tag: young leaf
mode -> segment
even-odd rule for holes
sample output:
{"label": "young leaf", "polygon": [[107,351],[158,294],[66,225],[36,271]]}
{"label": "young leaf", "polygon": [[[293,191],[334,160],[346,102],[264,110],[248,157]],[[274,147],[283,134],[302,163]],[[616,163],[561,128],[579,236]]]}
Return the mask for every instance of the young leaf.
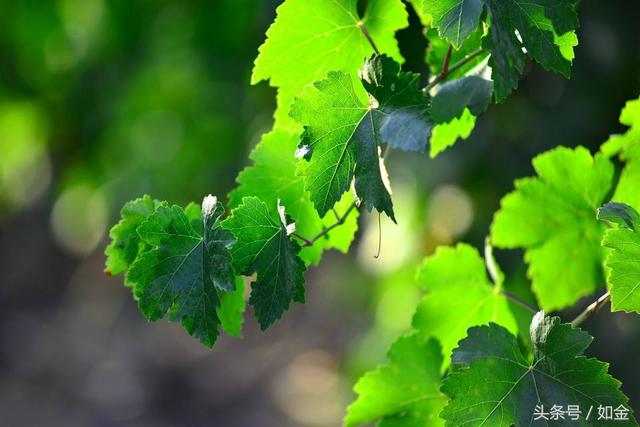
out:
{"label": "young leaf", "polygon": [[112,241],[105,251],[107,258],[105,272],[111,275],[116,275],[124,273],[139,254],[149,248],[140,238],[136,230],[155,210],[162,203],[152,199],[150,196],[146,195],[141,198],[126,203],[121,210],[121,219],[110,231],[109,235]]}
{"label": "young leaf", "polygon": [[[309,193],[305,191],[303,178],[297,175],[297,160],[294,156],[299,135],[277,128],[263,136],[260,142],[250,155],[255,164],[244,169],[237,178],[238,186],[229,195],[230,207],[234,208],[240,205],[244,197],[255,196],[267,204],[272,215],[276,213],[277,200],[280,199],[283,205],[287,207],[289,214],[296,219],[298,234],[311,237],[336,222],[335,214],[330,212],[321,219],[309,198]],[[334,248],[346,253],[348,250],[357,230],[358,211],[354,208],[343,224],[329,232],[326,238],[316,241],[314,245],[301,248],[300,257],[308,264],[318,264],[323,250]],[[334,208],[341,214],[345,212],[354,200],[350,193],[346,193]]]}
{"label": "young leaf", "polygon": [[206,346],[212,347],[218,335],[218,327],[220,321],[216,312],[220,304],[219,291],[233,291],[235,278],[228,249],[233,240],[229,232],[220,227],[219,219],[225,210],[215,198],[205,198],[202,209],[202,221],[199,227],[195,228],[184,210],[177,206],[169,207],[161,204],[137,229],[140,239],[151,248],[137,257],[127,274],[127,281],[133,285],[134,293],[141,311],[150,320],[154,321],[162,318],[168,311],[170,320],[179,321],[190,334],[196,337]]}
{"label": "young leaf", "polygon": [[[445,379],[442,389],[451,399],[440,415],[446,420],[446,426],[486,426],[505,427],[555,424],[536,417],[536,412],[548,412],[554,404],[566,409],[568,405],[578,405],[581,412],[579,425],[638,425],[630,413],[628,421],[596,421],[599,406],[618,408],[621,404],[629,410],[628,399],[619,389],[621,383],[607,373],[607,364],[596,359],[584,357],[583,353],[593,340],[588,334],[567,324],[561,324],[559,318],[545,317],[542,311],[533,318],[530,330],[534,356],[532,361],[521,352],[517,339],[504,328],[493,323],[469,329],[468,335],[453,353],[452,364],[459,368]],[[558,425],[573,423],[568,417],[558,421]],[[586,420],[589,410],[591,419]]]}
{"label": "young leaf", "polygon": [[617,201],[626,203],[640,210],[640,191],[638,191],[638,184],[640,181],[640,98],[627,103],[621,114],[620,119],[621,123],[630,127],[625,134],[619,135],[614,135],[601,147],[601,151],[608,156],[618,155],[625,164],[620,176],[617,187],[612,199]]}
{"label": "young leaf", "polygon": [[489,33],[490,37],[486,39],[485,46],[492,52],[489,64],[493,70],[493,79],[496,84],[496,97],[499,102],[505,99],[518,84],[518,75],[523,71],[526,53],[548,70],[559,72],[568,78],[574,54],[572,49],[578,42],[574,31],[577,27],[578,23],[573,0],[486,0],[491,22]]}
{"label": "young leaf", "polygon": [[232,211],[231,216],[222,222],[222,226],[229,230],[237,239],[231,248],[235,270],[245,275],[257,274],[257,279],[252,285],[252,290],[249,302],[255,309],[255,313],[263,331],[280,317],[289,308],[291,301],[305,303],[304,274],[306,264],[299,258],[300,246],[289,237],[288,218],[284,222],[270,212],[266,204],[256,197],[245,197],[240,205]]}
{"label": "young leaf", "polygon": [[458,341],[464,337],[469,327],[490,322],[498,322],[516,335],[518,330],[516,321],[510,309],[508,301],[488,279],[484,261],[473,247],[465,244],[459,244],[455,247],[439,247],[434,255],[427,257],[418,271],[418,281],[427,294],[418,307],[414,316],[413,325],[424,337],[436,337],[443,346],[443,353],[447,358],[444,368],[448,365],[448,357],[456,346]]}
{"label": "young leaf", "polygon": [[380,212],[384,212],[395,221],[391,199],[385,180],[386,172],[380,160],[379,151],[382,143],[407,150],[423,150],[433,126],[427,114],[428,99],[417,87],[418,75],[398,71],[400,66],[387,56],[374,56],[366,62],[361,74],[363,86],[370,93],[368,98],[361,85],[354,85],[350,76],[341,72],[330,72],[326,79],[309,86],[293,103],[290,114],[297,121],[305,126],[298,149],[310,163],[304,168],[306,187],[319,214],[323,217],[350,187],[355,176],[355,192],[370,212],[374,207]]}
{"label": "young leaf", "polygon": [[432,25],[438,29],[440,36],[448,41],[456,48],[460,48],[462,44],[478,27],[480,16],[482,12],[484,4],[484,0],[411,0],[419,16],[423,16],[430,15],[432,19]]}
{"label": "young leaf", "polygon": [[267,31],[267,39],[259,49],[259,54],[256,59],[251,81],[254,84],[262,80],[270,80],[271,85],[279,88],[276,121],[282,124],[287,122],[286,115],[294,96],[298,94],[306,84],[322,79],[331,70],[338,70],[348,73],[355,73],[361,66],[363,59],[375,52],[360,27],[363,26],[381,51],[400,61],[401,57],[395,38],[395,32],[408,25],[408,15],[401,0],[370,0],[362,17],[358,16],[357,8],[358,0],[336,0],[328,1],[306,0],[286,0],[277,10],[276,20]]}
{"label": "young leaf", "polygon": [[465,109],[460,118],[455,118],[449,122],[436,125],[433,130],[430,142],[430,157],[434,158],[441,152],[447,148],[455,144],[458,139],[465,139],[469,137],[475,126],[476,121],[476,117],[472,115],[468,109]]}
{"label": "young leaf", "polygon": [[467,108],[475,117],[487,110],[491,101],[493,90],[493,82],[477,75],[471,75],[443,83],[432,100],[432,104],[431,115],[436,123],[440,124],[449,122],[454,119],[460,118]]}
{"label": "young leaf", "polygon": [[627,205],[615,203],[608,203],[598,210],[598,219],[619,225],[617,228],[612,228],[606,231],[602,244],[611,250],[604,261],[608,271],[608,281],[611,298],[612,311],[640,312],[640,214],[631,207]]}
{"label": "young leaf", "polygon": [[600,243],[605,228],[595,218],[596,209],[601,205],[611,187],[614,171],[613,164],[601,155],[592,156],[583,146],[573,149],[560,147],[537,156],[532,163],[539,177],[517,180],[515,184],[516,190],[502,199],[500,209],[495,215],[491,229],[492,241],[497,248],[525,248],[525,259],[529,265],[528,274],[532,281],[532,287],[542,308],[549,311],[566,307],[574,303],[581,297],[593,293],[602,283],[602,268],[603,252]]}
{"label": "young leaf", "polygon": [[620,158],[626,163],[620,175],[616,189],[612,199],[627,203],[636,208],[640,209],[640,191],[638,191],[640,180],[640,135],[638,135],[635,140],[631,143],[620,153]]}
{"label": "young leaf", "polygon": [[344,422],[345,427],[353,427],[381,420],[379,426],[397,426],[410,427],[443,425],[438,415],[447,398],[439,391],[441,382],[440,371],[442,363],[442,354],[437,341],[433,339],[424,342],[417,334],[401,337],[393,343],[388,353],[389,363],[365,374],[358,381],[354,388],[359,397],[349,406]]}
{"label": "young leaf", "polygon": [[242,336],[242,325],[244,320],[243,313],[245,309],[244,291],[245,287],[244,279],[239,275],[235,281],[235,290],[231,292],[222,292],[220,295],[220,305],[217,310],[217,314],[223,330],[230,335],[239,338]]}

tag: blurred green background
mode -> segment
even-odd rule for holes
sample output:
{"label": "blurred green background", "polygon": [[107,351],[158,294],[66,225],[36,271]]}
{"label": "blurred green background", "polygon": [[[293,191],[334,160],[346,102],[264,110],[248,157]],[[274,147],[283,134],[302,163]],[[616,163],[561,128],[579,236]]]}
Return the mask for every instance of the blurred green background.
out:
{"label": "blurred green background", "polygon": [[[279,2],[263,0],[170,1],[154,0],[0,0],[0,414],[3,425],[260,426],[339,426],[356,377],[382,361],[389,342],[408,328],[419,294],[413,282],[415,264],[439,245],[465,240],[480,248],[495,210],[515,178],[532,174],[530,158],[556,145],[598,147],[610,134],[624,130],[616,121],[624,102],[640,94],[640,7],[637,1],[582,1],[580,40],[571,81],[530,64],[518,91],[504,104],[492,107],[480,118],[471,138],[434,159],[393,152],[389,162],[399,225],[383,222],[382,256],[375,260],[378,236],[377,216],[363,216],[359,236],[349,257],[327,252],[320,266],[307,273],[308,304],[298,306],[264,334],[249,315],[241,341],[224,335],[210,352],[172,323],[146,323],[120,278],[108,278],[102,273],[107,232],[123,202],[145,193],[182,204],[210,193],[225,196],[233,187],[236,174],[249,163],[248,153],[271,124],[276,92],[265,84],[249,87],[252,62]],[[604,313],[584,325],[596,338],[589,354],[611,362],[611,372],[622,381],[635,409],[640,409],[640,373],[635,362],[640,355],[640,318],[630,315]],[[425,43],[418,27],[397,34],[409,69],[422,72]],[[527,297],[520,252],[497,252],[513,289]]]}

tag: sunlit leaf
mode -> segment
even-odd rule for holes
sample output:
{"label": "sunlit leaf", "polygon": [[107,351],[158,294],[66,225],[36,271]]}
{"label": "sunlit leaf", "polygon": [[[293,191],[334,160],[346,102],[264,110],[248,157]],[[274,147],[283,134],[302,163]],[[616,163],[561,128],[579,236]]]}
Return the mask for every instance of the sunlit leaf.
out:
{"label": "sunlit leaf", "polygon": [[388,354],[389,361],[387,365],[383,365],[361,377],[353,389],[359,396],[349,407],[344,422],[345,427],[353,427],[380,420],[380,427],[418,427],[443,425],[438,415],[446,400],[439,389],[441,384],[440,369],[443,360],[440,347],[435,339],[424,341],[416,334],[399,338],[391,347]]}
{"label": "sunlit leaf", "polygon": [[252,76],[252,84],[264,80],[269,80],[270,84],[278,88],[278,110],[276,114],[276,122],[282,124],[289,124],[290,120],[287,115],[293,97],[299,94],[305,85],[324,78],[329,71],[333,70],[354,73],[361,68],[363,60],[375,52],[359,26],[363,24],[380,51],[401,62],[401,56],[394,36],[396,31],[408,25],[408,16],[404,5],[401,0],[369,0],[363,16],[359,16],[357,10],[358,0],[337,0],[327,1],[305,0],[286,0],[277,10],[277,17],[267,32],[267,39],[259,49]]}
{"label": "sunlit leaf", "polygon": [[630,206],[617,203],[608,203],[598,210],[598,218],[604,221],[618,225],[606,231],[602,244],[606,247],[611,249],[605,260],[605,265],[608,270],[607,280],[611,297],[612,311],[640,312],[640,214]]}
{"label": "sunlit leaf", "polygon": [[438,28],[440,36],[447,40],[457,48],[477,29],[482,11],[484,6],[484,0],[412,0],[419,16],[430,16],[432,25]]}
{"label": "sunlit leaf", "polygon": [[[294,156],[299,135],[277,128],[265,135],[250,155],[255,164],[244,169],[237,178],[238,186],[229,194],[230,206],[234,208],[240,205],[243,198],[249,196],[256,196],[270,207],[270,212],[275,215],[278,199],[286,206],[290,215],[296,219],[298,234],[312,238],[324,228],[337,222],[334,212],[329,212],[321,219],[310,200],[309,193],[305,192],[303,177],[298,175],[297,170],[298,159]],[[318,264],[323,250],[334,248],[347,253],[358,227],[358,210],[353,209],[343,224],[329,232],[326,238],[319,239],[314,245],[305,247],[300,251],[300,257],[308,264]],[[335,210],[341,214],[345,213],[353,201],[353,196],[348,192],[335,205]]]}
{"label": "sunlit leaf", "polygon": [[319,214],[324,216],[351,186],[355,177],[355,190],[359,198],[370,212],[373,208],[395,220],[384,167],[380,158],[381,143],[406,150],[423,150],[431,133],[432,123],[427,113],[428,97],[417,88],[418,75],[401,72],[398,64],[385,55],[375,56],[366,62],[361,74],[363,86],[354,85],[350,76],[341,72],[330,72],[326,78],[307,88],[292,106],[291,116],[305,126],[299,146],[299,154],[310,162],[304,169],[306,187]]}
{"label": "sunlit leaf", "polygon": [[424,336],[437,338],[442,345],[444,354],[447,359],[444,366],[448,366],[448,358],[460,339],[464,337],[469,327],[490,322],[495,322],[505,327],[514,334],[518,332],[517,324],[509,306],[508,301],[488,278],[484,261],[475,249],[465,244],[460,244],[455,247],[439,247],[435,254],[427,258],[418,271],[418,282],[426,292],[423,302],[417,308],[412,325]]}
{"label": "sunlit leaf", "polygon": [[542,308],[549,311],[566,307],[574,303],[581,297],[592,293],[603,284],[602,262],[604,253],[600,245],[605,227],[596,220],[596,210],[604,201],[611,187],[614,171],[613,164],[601,155],[593,156],[584,148],[571,149],[560,147],[537,156],[532,162],[538,177],[520,179],[515,182],[515,191],[503,198],[500,209],[495,215],[491,230],[494,246],[505,248],[525,248],[525,260],[529,265],[528,274],[532,281],[532,286]]}

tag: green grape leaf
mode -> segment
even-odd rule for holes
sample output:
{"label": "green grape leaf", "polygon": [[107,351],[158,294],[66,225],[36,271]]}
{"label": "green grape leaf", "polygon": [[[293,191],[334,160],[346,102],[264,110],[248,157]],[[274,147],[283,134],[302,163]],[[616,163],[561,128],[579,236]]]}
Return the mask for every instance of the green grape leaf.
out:
{"label": "green grape leaf", "polygon": [[539,0],[538,4],[544,8],[544,13],[549,20],[553,23],[553,26],[557,33],[561,35],[579,28],[579,22],[576,10],[577,0]]}
{"label": "green grape leaf", "polygon": [[235,290],[228,292],[224,292],[220,294],[220,304],[216,311],[223,330],[230,335],[238,338],[242,337],[242,325],[244,320],[243,313],[245,309],[245,301],[244,297],[245,285],[244,280],[241,276],[237,276],[235,282]]}
{"label": "green grape leaf", "polygon": [[228,248],[233,241],[231,234],[220,226],[219,218],[225,210],[215,197],[208,196],[203,203],[202,220],[198,228],[194,226],[185,210],[177,206],[160,206],[137,229],[138,237],[151,248],[136,258],[127,274],[127,280],[131,284],[140,309],[149,320],[160,320],[168,311],[170,321],[180,321],[187,332],[197,338],[206,346],[212,347],[218,335],[219,320],[217,310],[220,304],[219,292],[235,290],[235,278],[230,254]]}
{"label": "green grape leaf", "polygon": [[356,127],[353,136],[357,141],[355,145],[355,153],[354,188],[359,199],[370,213],[374,208],[379,212],[384,212],[396,223],[388,180],[388,176],[380,155],[380,133],[379,129],[380,123],[376,120],[377,114],[367,113]]}
{"label": "green grape leaf", "polygon": [[614,135],[601,147],[601,151],[609,157],[615,155],[619,155],[620,159],[626,163],[622,171],[614,194],[612,199],[617,201],[626,203],[632,206],[636,209],[640,209],[640,191],[638,191],[638,184],[640,181],[640,98],[627,103],[621,114],[620,119],[621,123],[630,127],[627,132],[621,135]]}
{"label": "green grape leaf", "polygon": [[397,150],[424,152],[432,131],[433,123],[428,113],[429,104],[428,98],[418,86],[420,78],[418,74],[400,71],[400,65],[386,55],[378,55],[366,61],[360,74],[362,83],[365,89],[375,101],[372,105],[378,123],[381,140]]}
{"label": "green grape leaf", "polygon": [[490,28],[489,36],[483,40],[483,47],[491,51],[492,53],[487,64],[492,68],[492,79],[494,80],[496,101],[501,102],[505,100],[518,85],[520,75],[523,73],[525,64],[526,56],[521,47],[518,38],[512,29],[506,28],[497,23],[508,20],[508,18],[500,8],[492,9],[491,16],[493,23]]}
{"label": "green grape leaf", "polygon": [[465,139],[469,137],[475,126],[476,117],[466,108],[459,118],[455,118],[449,122],[436,125],[433,130],[430,142],[430,157],[435,158],[436,156],[447,148],[455,144],[458,139]]}
{"label": "green grape leaf", "polygon": [[483,45],[492,52],[489,64],[493,71],[493,79],[496,85],[495,90],[498,102],[502,101],[517,87],[519,74],[523,72],[525,61],[525,52],[547,70],[558,72],[568,78],[574,56],[573,47],[577,45],[577,37],[575,33],[578,23],[573,0],[486,0],[491,20],[489,36]]}
{"label": "green grape leaf", "polygon": [[436,123],[440,124],[449,122],[454,119],[460,118],[467,108],[475,117],[487,110],[491,101],[493,90],[493,82],[477,75],[471,75],[442,83],[432,101],[431,115]]}
{"label": "green grape leaf", "polygon": [[[628,421],[610,420],[596,420],[599,406],[618,408],[621,404],[630,411],[627,397],[619,390],[621,383],[607,373],[608,365],[596,359],[584,357],[583,353],[593,340],[587,333],[568,324],[562,324],[557,317],[545,317],[542,311],[533,318],[530,330],[533,353],[533,361],[523,354],[515,337],[504,328],[494,323],[469,329],[468,336],[460,342],[453,355],[452,363],[457,369],[444,380],[442,391],[451,398],[441,414],[448,426],[491,426],[500,427],[540,425],[609,425],[638,425],[630,412]],[[579,420],[572,420],[566,413],[564,420],[552,421],[548,412],[554,404],[566,409],[570,405],[579,405]],[[588,411],[591,418],[587,421]]]}
{"label": "green grape leaf", "polygon": [[433,256],[427,257],[418,271],[418,282],[426,292],[424,299],[419,305],[413,318],[413,327],[425,336],[437,338],[442,345],[444,355],[448,357],[456,346],[458,341],[464,337],[469,327],[490,322],[495,322],[502,325],[517,335],[518,329],[516,321],[510,309],[508,301],[490,281],[487,276],[485,264],[475,248],[465,244],[459,244],[455,247],[439,247]]}
{"label": "green grape leaf", "polygon": [[612,198],[614,200],[627,203],[635,208],[640,209],[640,192],[638,188],[640,181],[640,132],[633,137],[627,136],[629,141],[620,154],[620,159],[624,161],[625,165],[621,173],[616,190]]}
{"label": "green grape leaf", "polygon": [[379,427],[399,427],[440,426],[443,421],[437,416],[447,400],[439,390],[441,382],[440,370],[443,360],[440,347],[436,339],[422,340],[418,334],[401,337],[393,343],[388,353],[389,363],[365,374],[358,381],[353,389],[359,396],[348,408],[344,423],[345,427],[353,427],[380,420]]}
{"label": "green grape leaf", "polygon": [[[400,72],[398,64],[387,56],[375,56],[366,62],[361,73],[363,86],[354,85],[350,76],[342,72],[330,72],[327,78],[310,86],[294,101],[290,113],[293,118],[305,126],[297,154],[310,162],[304,167],[305,185],[319,214],[323,217],[351,186],[351,182],[355,177],[355,190],[358,197],[370,212],[374,208],[380,212],[384,212],[395,221],[384,165],[380,158],[380,146],[384,143],[407,150],[423,150],[431,131],[432,124],[427,114],[428,98],[417,87],[418,75]],[[370,92],[368,97],[364,89]]]}
{"label": "green grape leaf", "polygon": [[[244,290],[245,286],[243,276],[235,276],[235,289],[224,292],[219,292],[220,304],[217,309],[217,313],[222,329],[228,334],[239,339],[242,335],[242,325],[244,321],[243,315],[245,308]],[[186,214],[192,222],[194,228],[198,227],[202,220],[202,213],[201,206],[195,203],[191,203],[184,209]]]}
{"label": "green grape leaf", "polygon": [[500,209],[495,215],[491,229],[492,241],[497,248],[525,248],[525,261],[529,264],[528,274],[532,282],[532,287],[542,308],[548,311],[559,309],[572,305],[580,298],[593,292],[602,285],[602,269],[603,251],[600,244],[605,227],[595,219],[596,210],[603,202],[611,187],[614,173],[614,165],[602,155],[591,156],[588,150],[582,147],[574,149],[559,147],[536,157],[532,163],[539,177],[520,179],[515,182],[516,190],[502,199]]}
{"label": "green grape leaf", "polygon": [[111,275],[116,275],[124,273],[130,266],[139,254],[149,248],[140,238],[136,230],[155,210],[162,203],[152,199],[150,196],[146,195],[141,198],[126,203],[121,210],[121,220],[111,228],[109,235],[111,239],[110,245],[106,247],[105,254],[107,256],[105,272]]}
{"label": "green grape leaf", "polygon": [[[313,237],[323,229],[337,222],[333,212],[329,212],[324,218],[320,218],[304,188],[304,181],[297,173],[297,166],[299,162],[294,156],[298,139],[298,135],[278,127],[263,136],[260,142],[250,155],[255,164],[244,169],[237,178],[238,185],[229,195],[230,207],[234,208],[240,205],[244,197],[256,196],[270,207],[271,214],[275,214],[278,198],[287,209],[289,213],[297,222],[297,232],[303,236]],[[353,209],[343,224],[330,231],[325,238],[317,240],[314,245],[302,248],[299,256],[308,264],[317,264],[320,260],[323,250],[335,248],[343,253],[347,252],[358,228],[358,211]],[[353,202],[353,196],[347,192],[334,207],[342,216]]]}
{"label": "green grape leaf", "polygon": [[640,226],[640,216],[634,208],[628,205],[622,203],[610,202],[598,209],[598,219],[608,223],[633,230],[638,231]]}
{"label": "green grape leaf", "polygon": [[605,260],[605,266],[608,271],[607,281],[611,295],[611,301],[612,311],[620,311],[640,313],[640,214],[630,206],[617,203],[608,203],[598,210],[598,219],[618,225],[618,227],[607,230],[602,243],[604,247],[611,249]]}
{"label": "green grape leaf", "polygon": [[480,18],[484,5],[484,0],[413,0],[412,2],[419,16],[431,15],[431,24],[439,30],[440,36],[450,42],[454,47],[459,48],[462,44],[478,27]]}
{"label": "green grape leaf", "polygon": [[360,27],[364,26],[379,49],[398,61],[402,60],[394,33],[408,25],[408,15],[402,0],[369,0],[362,17],[358,16],[357,8],[358,0],[336,0],[319,2],[314,0],[287,0],[277,8],[277,17],[267,32],[267,39],[259,49],[259,54],[256,59],[251,80],[253,84],[263,80],[270,80],[271,85],[278,88],[278,110],[276,114],[276,123],[289,124],[287,114],[294,96],[298,95],[306,84],[322,79],[332,69],[354,74],[361,66],[363,59],[375,52]]}
{"label": "green grape leaf", "polygon": [[[363,150],[368,148],[378,150],[379,135],[375,134],[371,136],[364,133],[367,129],[357,132],[363,122],[365,125],[372,120],[369,108],[363,99],[362,89],[357,93],[350,76],[341,72],[330,72],[327,79],[315,83],[307,87],[300,97],[295,100],[290,113],[294,119],[305,126],[301,139],[298,153],[310,162],[304,169],[306,189],[310,192],[311,199],[320,216],[324,216],[351,186],[356,166],[356,145],[361,145]],[[383,194],[384,200],[368,200],[369,207],[374,203],[378,204],[380,211],[388,211],[388,216],[394,216],[389,196],[381,177],[374,184],[379,189],[371,189],[376,194]],[[365,169],[374,173],[375,167],[380,171],[379,162],[376,158],[374,164],[365,165]],[[364,199],[365,195],[358,193],[359,198]],[[366,138],[361,143],[358,138]],[[370,160],[367,156],[364,160]]]}
{"label": "green grape leaf", "polygon": [[245,197],[240,205],[232,211],[231,216],[222,222],[222,226],[229,230],[237,240],[231,247],[234,268],[245,275],[257,274],[257,279],[253,282],[249,304],[254,307],[256,316],[263,331],[279,318],[289,308],[291,301],[305,303],[304,273],[306,268],[299,256],[300,246],[289,237],[295,227],[286,215],[282,206],[278,208],[280,218],[272,214],[266,204],[256,197]]}

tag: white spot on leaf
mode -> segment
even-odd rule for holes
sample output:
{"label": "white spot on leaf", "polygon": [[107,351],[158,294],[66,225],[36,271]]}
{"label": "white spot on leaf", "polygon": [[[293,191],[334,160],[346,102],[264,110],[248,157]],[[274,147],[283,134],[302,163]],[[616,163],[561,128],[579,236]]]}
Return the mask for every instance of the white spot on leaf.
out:
{"label": "white spot on leaf", "polygon": [[309,145],[304,145],[302,146],[297,148],[297,149],[295,152],[295,158],[299,159],[302,158],[303,158],[309,154],[311,150],[310,149]]}
{"label": "white spot on leaf", "polygon": [[204,218],[210,217],[213,213],[217,204],[217,197],[213,196],[210,194],[204,198],[202,204],[202,214]]}
{"label": "white spot on leaf", "polygon": [[287,233],[287,235],[289,235],[293,234],[296,230],[296,226],[295,222],[290,224],[287,224],[285,207],[281,205],[281,203],[280,199],[278,199],[277,204],[277,208],[280,218],[281,222],[285,228]]}

